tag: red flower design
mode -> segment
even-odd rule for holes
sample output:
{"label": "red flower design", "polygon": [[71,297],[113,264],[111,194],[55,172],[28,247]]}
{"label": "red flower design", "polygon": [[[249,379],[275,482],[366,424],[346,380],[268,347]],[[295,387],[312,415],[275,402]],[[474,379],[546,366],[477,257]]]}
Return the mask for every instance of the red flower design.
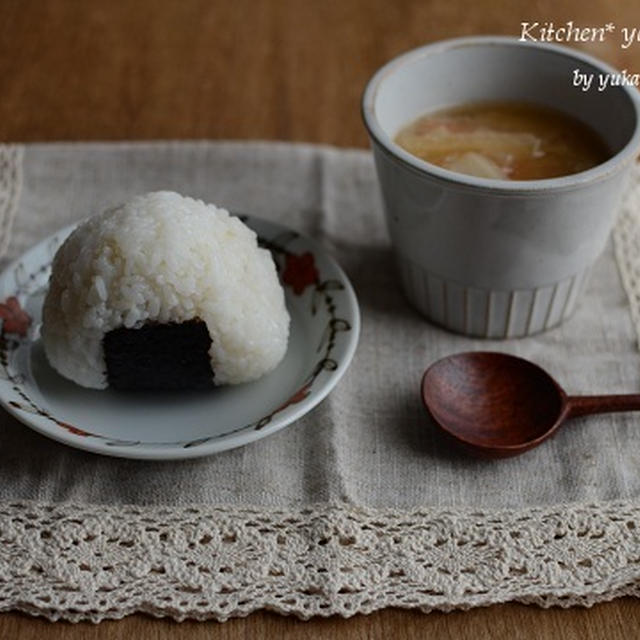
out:
{"label": "red flower design", "polygon": [[291,405],[296,404],[304,400],[310,393],[311,381],[302,387],[297,391],[284,403],[274,411],[274,414],[279,412]]}
{"label": "red flower design", "polygon": [[306,252],[300,255],[292,254],[286,254],[286,259],[285,268],[282,277],[284,283],[291,286],[295,294],[299,295],[303,293],[307,286],[312,285],[317,283],[319,279],[319,273],[315,265],[314,257],[310,252]]}
{"label": "red flower design", "polygon": [[76,427],[68,423],[61,421],[57,421],[57,424],[71,433],[80,436],[87,436],[91,435],[91,434]]}
{"label": "red flower design", "polygon": [[2,329],[2,333],[14,333],[22,336],[26,336],[28,328],[32,321],[29,315],[22,309],[18,300],[15,296],[10,296],[4,303],[0,303],[0,317],[3,321]]}

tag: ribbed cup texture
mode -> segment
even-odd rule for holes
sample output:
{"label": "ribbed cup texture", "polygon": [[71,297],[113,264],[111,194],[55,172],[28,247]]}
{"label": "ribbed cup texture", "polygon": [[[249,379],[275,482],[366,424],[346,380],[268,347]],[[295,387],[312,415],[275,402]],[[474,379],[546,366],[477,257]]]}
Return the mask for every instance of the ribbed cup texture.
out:
{"label": "ribbed cup texture", "polygon": [[533,335],[559,324],[573,312],[586,280],[588,269],[552,284],[530,289],[492,290],[469,287],[442,278],[429,272],[406,258],[397,256],[399,270],[405,291],[411,303],[429,320],[449,330],[467,335],[488,338],[512,338]]}

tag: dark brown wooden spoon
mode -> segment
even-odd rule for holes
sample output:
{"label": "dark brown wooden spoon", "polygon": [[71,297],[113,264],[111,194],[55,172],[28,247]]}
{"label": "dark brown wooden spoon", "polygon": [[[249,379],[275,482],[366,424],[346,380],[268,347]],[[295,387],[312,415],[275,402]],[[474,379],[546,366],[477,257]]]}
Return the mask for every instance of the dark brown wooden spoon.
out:
{"label": "dark brown wooden spoon", "polygon": [[423,377],[421,386],[423,402],[435,422],[448,434],[475,453],[491,457],[507,457],[522,453],[538,445],[552,435],[566,419],[591,414],[624,411],[640,410],[640,394],[591,396],[568,396],[555,380],[543,369],[527,360],[502,353],[486,352],[470,352],[456,354],[439,360],[428,368]]}

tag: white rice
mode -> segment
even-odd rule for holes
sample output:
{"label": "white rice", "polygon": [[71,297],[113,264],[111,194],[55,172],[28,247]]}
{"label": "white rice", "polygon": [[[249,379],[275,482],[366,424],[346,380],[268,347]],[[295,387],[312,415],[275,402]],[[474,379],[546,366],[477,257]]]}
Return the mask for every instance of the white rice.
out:
{"label": "white rice", "polygon": [[258,247],[255,233],[225,210],[166,190],[140,196],[121,206],[91,218],[79,226],[60,247],[54,258],[49,289],[44,303],[42,335],[46,354],[52,366],[62,375],[85,387],[104,388],[108,385],[102,343],[105,333],[118,327],[137,328],[147,322],[182,322],[198,317],[206,323],[212,342],[209,353],[216,384],[234,384],[256,379],[274,368],[285,355],[290,324],[283,293],[270,252]]}

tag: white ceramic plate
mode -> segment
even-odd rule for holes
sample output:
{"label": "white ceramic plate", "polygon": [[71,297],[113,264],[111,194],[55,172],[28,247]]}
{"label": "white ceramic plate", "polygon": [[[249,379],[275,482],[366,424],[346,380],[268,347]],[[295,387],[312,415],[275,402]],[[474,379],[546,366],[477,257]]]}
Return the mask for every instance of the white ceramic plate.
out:
{"label": "white ceramic plate", "polygon": [[239,216],[258,233],[261,244],[272,251],[285,290],[286,302],[291,318],[290,338],[286,356],[276,369],[256,382],[191,393],[125,394],[110,390],[99,391],[82,388],[63,378],[48,365],[40,339],[41,308],[47,286],[53,254],[74,227],[67,228],[37,245],[8,267],[0,276],[0,403],[24,424],[49,437],[75,447],[108,455],[144,459],[173,459],[203,456],[258,440],[290,424],[308,412],[328,394],[347,369],[356,348],[360,326],[358,305],[352,286],[339,266],[312,240],[279,225],[249,216]]}

